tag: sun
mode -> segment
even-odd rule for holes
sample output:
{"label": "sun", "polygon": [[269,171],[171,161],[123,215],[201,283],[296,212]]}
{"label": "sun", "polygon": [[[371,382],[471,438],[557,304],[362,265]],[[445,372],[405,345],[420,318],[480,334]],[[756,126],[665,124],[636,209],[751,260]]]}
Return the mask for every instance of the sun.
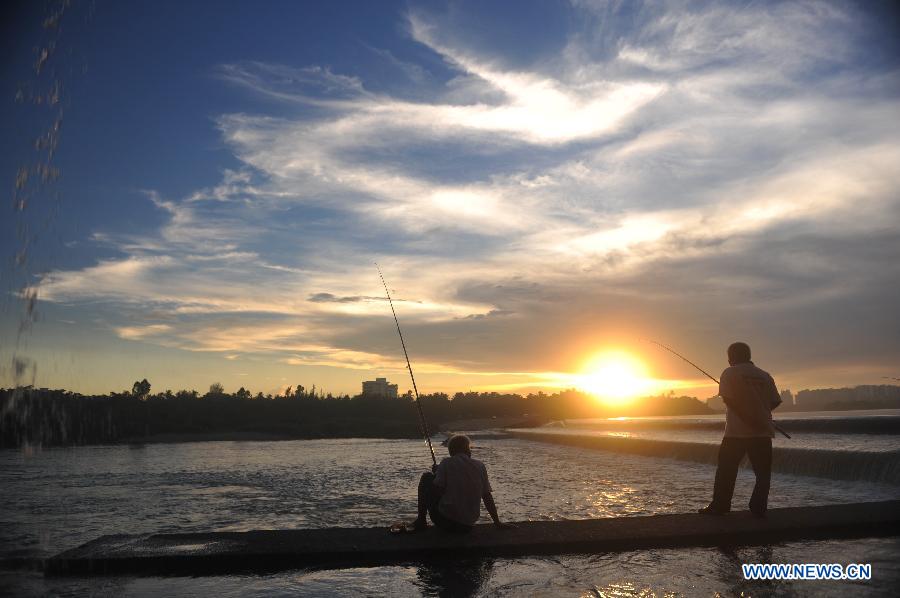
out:
{"label": "sun", "polygon": [[642,362],[628,353],[617,351],[609,351],[596,356],[588,361],[583,373],[578,378],[578,385],[582,390],[595,396],[609,404],[623,404],[639,396],[651,392],[654,384],[652,379],[648,378],[646,368]]}

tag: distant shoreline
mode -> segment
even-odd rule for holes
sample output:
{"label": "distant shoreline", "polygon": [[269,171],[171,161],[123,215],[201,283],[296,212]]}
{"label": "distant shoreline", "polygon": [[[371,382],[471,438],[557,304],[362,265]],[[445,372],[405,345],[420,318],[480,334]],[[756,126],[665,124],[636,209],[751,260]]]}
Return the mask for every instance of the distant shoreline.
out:
{"label": "distant shoreline", "polygon": [[[83,396],[60,390],[26,388],[0,389],[0,446],[7,448],[49,446],[133,445],[221,441],[236,442],[344,438],[421,439],[421,426],[413,397],[325,397],[299,387],[299,393],[275,397],[252,396],[243,389],[235,394],[185,392],[156,394],[120,393],[107,396]],[[487,429],[533,427],[552,422],[605,419],[611,428],[625,425],[647,427],[722,427],[724,415],[696,397],[676,396],[672,393],[635,399],[634,404],[613,408],[578,390],[567,390],[551,395],[539,394],[458,393],[451,397],[443,392],[419,397],[431,432],[477,431]],[[790,431],[832,431],[898,434],[899,423],[893,418],[869,417],[850,423],[832,423],[833,416],[807,421],[815,410],[797,408],[815,403],[806,400],[808,391],[800,391],[801,405],[787,403],[775,416]],[[852,403],[854,410],[833,414],[841,419],[865,406],[873,415],[900,406],[900,386],[858,387],[851,389],[826,389],[820,392],[830,400],[846,391],[865,399]]]}
{"label": "distant shoreline", "polygon": [[[374,433],[366,434],[359,430],[340,433],[298,434],[244,430],[208,432],[176,432],[127,437],[115,441],[83,444],[33,444],[32,447],[65,448],[80,446],[98,446],[168,444],[209,442],[258,442],[304,440],[351,439],[416,440],[422,437],[413,429],[407,433],[397,434]],[[846,433],[900,434],[900,410],[896,409],[879,410],[802,412],[785,412],[780,422],[792,431]],[[667,416],[624,418],[595,418],[567,420],[574,431],[579,428],[579,423],[608,423],[611,431],[623,425],[638,425],[642,428],[707,428],[720,426],[724,421],[723,413],[698,416]],[[539,420],[507,417],[493,418],[451,420],[440,425],[438,430],[432,430],[432,439],[436,441],[457,431],[468,433],[484,430],[501,430],[505,428],[536,428],[551,422]],[[2,447],[6,449],[19,449],[22,447]]]}

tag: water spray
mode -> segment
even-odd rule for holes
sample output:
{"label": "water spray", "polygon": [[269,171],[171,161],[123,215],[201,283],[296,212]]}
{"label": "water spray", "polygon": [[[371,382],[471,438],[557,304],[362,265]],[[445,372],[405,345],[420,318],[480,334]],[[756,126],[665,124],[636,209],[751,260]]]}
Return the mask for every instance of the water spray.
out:
{"label": "water spray", "polygon": [[432,457],[433,465],[437,466],[436,458],[426,420],[421,406],[413,372],[398,320],[389,291],[379,265],[375,263],[377,269],[385,290],[397,328],[412,383],[415,396],[415,402],[419,417],[421,431],[424,436]]}
{"label": "water spray", "polygon": [[[699,371],[712,380],[718,385],[719,384],[719,380],[697,365],[670,347],[656,341],[645,339],[646,341],[656,345],[672,353]],[[775,430],[776,430],[790,440],[791,436],[785,431],[772,419],[771,423]]]}

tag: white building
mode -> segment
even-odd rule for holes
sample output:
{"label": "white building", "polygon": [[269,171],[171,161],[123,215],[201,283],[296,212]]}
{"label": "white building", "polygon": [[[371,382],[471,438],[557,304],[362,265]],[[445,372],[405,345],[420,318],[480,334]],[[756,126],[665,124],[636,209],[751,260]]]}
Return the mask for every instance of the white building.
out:
{"label": "white building", "polygon": [[373,381],[366,381],[362,382],[362,395],[369,397],[392,398],[398,398],[398,384],[389,384],[386,378],[377,378]]}

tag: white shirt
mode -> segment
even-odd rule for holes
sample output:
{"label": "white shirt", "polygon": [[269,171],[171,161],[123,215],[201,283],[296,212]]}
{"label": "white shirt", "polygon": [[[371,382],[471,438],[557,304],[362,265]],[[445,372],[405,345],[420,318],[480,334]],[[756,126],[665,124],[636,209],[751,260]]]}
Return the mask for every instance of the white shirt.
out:
{"label": "white shirt", "polygon": [[438,507],[441,513],[448,518],[465,525],[474,525],[479,518],[481,501],[484,494],[492,491],[488,478],[486,467],[482,462],[461,453],[443,459],[437,468],[434,484],[444,490]]}
{"label": "white shirt", "polygon": [[719,395],[726,401],[726,420],[725,437],[775,437],[771,421],[771,410],[778,406],[782,401],[772,376],[749,361],[731,366],[723,371],[720,380]]}

